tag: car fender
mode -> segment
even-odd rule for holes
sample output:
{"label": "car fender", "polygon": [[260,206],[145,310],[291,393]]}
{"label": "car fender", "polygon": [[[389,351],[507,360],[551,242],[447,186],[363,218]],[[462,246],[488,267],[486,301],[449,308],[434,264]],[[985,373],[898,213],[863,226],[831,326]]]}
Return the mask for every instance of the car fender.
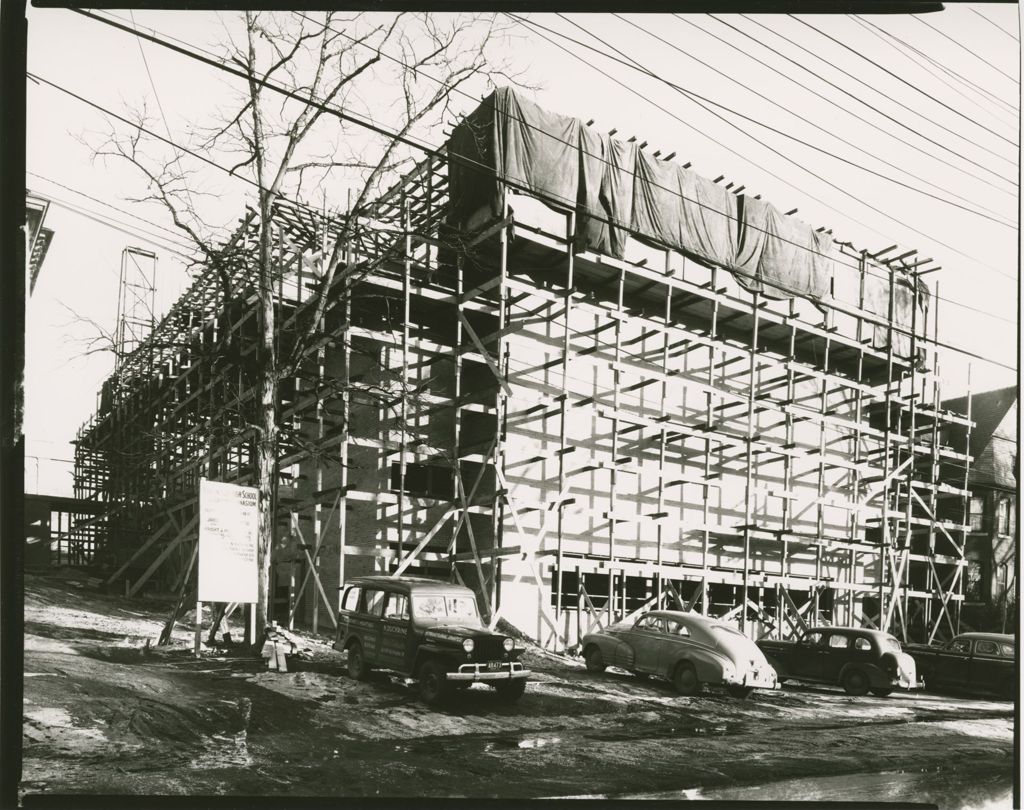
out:
{"label": "car fender", "polygon": [[868,676],[869,682],[871,687],[876,688],[888,687],[892,685],[892,679],[882,668],[877,665],[872,663],[852,662],[843,665],[838,676],[838,681],[841,683],[847,671],[852,668],[861,670]]}
{"label": "car fender", "polygon": [[430,659],[441,659],[446,666],[456,667],[458,663],[456,658],[456,654],[451,648],[435,644],[426,643],[419,645],[412,667],[412,672],[416,673],[425,660]]}
{"label": "car fender", "polygon": [[581,645],[581,651],[592,645],[596,645],[600,650],[606,665],[632,669],[635,658],[634,650],[626,643],[610,636],[595,633],[584,636]]}
{"label": "car fender", "polygon": [[698,678],[703,682],[717,683],[722,680],[723,672],[723,665],[726,659],[711,652],[697,647],[689,647],[681,650],[670,660],[665,676],[671,678],[676,668],[680,662],[686,661],[694,666]]}

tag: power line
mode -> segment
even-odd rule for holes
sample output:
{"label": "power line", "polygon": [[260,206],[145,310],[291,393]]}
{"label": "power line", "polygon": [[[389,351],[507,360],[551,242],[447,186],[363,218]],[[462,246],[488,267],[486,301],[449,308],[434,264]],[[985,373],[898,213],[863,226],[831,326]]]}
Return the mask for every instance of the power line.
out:
{"label": "power line", "polygon": [[63,201],[53,195],[48,195],[52,203],[65,209],[130,236],[138,238],[190,262],[195,258],[178,249],[168,246],[165,241],[165,237],[160,237],[150,234],[138,228],[119,221],[108,215],[90,212],[86,209],[71,202]]}
{"label": "power line", "polygon": [[[898,118],[894,117],[809,68],[800,62],[785,55],[773,47],[714,15],[708,15],[722,24],[758,43],[847,96],[899,126],[928,142],[992,175],[1003,182],[1013,185],[1012,181],[990,168],[966,156],[919,131]],[[812,52],[775,30],[742,13],[742,17],[799,49],[830,65],[837,70],[844,72],[832,63]],[[862,81],[856,77],[850,76],[857,81]]]}
{"label": "power line", "polygon": [[[873,155],[855,144],[830,131],[736,79],[645,28],[613,12],[615,16],[637,29],[700,63],[711,70],[811,126],[868,156],[875,158],[885,165],[902,172],[929,185],[933,185],[928,181],[876,155]],[[822,148],[790,135],[755,119],[736,113],[746,120],[759,124],[763,127],[817,151],[883,179],[947,204],[961,209],[1011,228],[1016,226],[999,218],[998,213],[975,204],[978,208],[996,216],[986,216],[978,211],[954,202],[881,173]],[[643,72],[662,81],[678,91],[690,92],[656,75],[648,69],[643,68]],[[694,97],[702,98],[693,92]]]}
{"label": "power line", "polygon": [[1003,71],[993,64],[985,59],[957,40],[949,36],[937,28],[933,26],[921,17],[917,15],[911,15],[911,17],[962,49],[993,69],[1019,86],[1019,81]]}
{"label": "power line", "polygon": [[951,78],[972,89],[980,95],[984,96],[1013,114],[1019,113],[1019,108],[1013,105],[995,93],[945,65],[928,54],[889,31],[878,26],[860,15],[852,15],[879,31],[887,37],[894,40],[904,47],[919,55]]}
{"label": "power line", "polygon": [[875,61],[799,17],[788,13],[789,17],[814,31],[864,60],[943,107],[977,126],[1014,147],[1019,147],[1019,144],[1005,137],[934,96]]}
{"label": "power line", "polygon": [[[827,185],[856,200],[868,208],[902,226],[969,260],[977,262],[975,258],[909,225],[877,208],[869,203],[863,201],[814,172],[808,169],[783,153],[768,145],[718,113],[705,107],[701,102],[691,98],[696,104],[775,154],[781,157]],[[542,34],[545,39],[586,64],[591,68],[638,96],[671,117],[696,131],[694,127],[638,91],[608,74],[585,59],[573,53],[563,46],[554,42]],[[548,31],[589,49],[602,54],[601,50],[582,43],[567,35],[554,31],[547,27],[532,21],[527,21],[531,26]],[[830,208],[827,204],[803,190],[797,189],[802,194]],[[870,226],[851,217],[844,215],[854,222],[872,230]],[[764,169],[766,173],[795,188],[796,187]],[[507,12],[503,12],[509,16],[518,19],[517,15]],[[595,35],[590,34],[606,45],[612,47]],[[603,54],[608,58],[618,61],[613,57]],[[689,96],[688,91],[682,91]],[[652,77],[659,78],[652,73]]]}
{"label": "power line", "polygon": [[[136,38],[136,40],[139,50],[150,85],[153,91],[165,130],[169,138],[172,137],[169,127],[167,117],[163,109],[162,104],[153,79],[143,47],[141,38]],[[197,210],[189,188],[186,184],[185,191],[193,210]],[[184,175],[180,161],[180,153],[176,152],[175,158],[179,171]],[[129,13],[131,18],[132,26],[135,27],[134,12],[129,8]]]}
{"label": "power line", "polygon": [[[927,64],[920,61],[918,57],[903,47],[894,38],[886,38],[889,33],[856,15],[847,15],[858,24],[882,42],[906,58],[912,61],[959,96],[1004,125],[1009,126],[1015,126],[1012,122],[1004,120],[992,109],[987,109],[977,100],[968,95],[946,79]],[[1001,107],[997,107],[990,98],[981,97],[1001,113],[1006,111]],[[1014,115],[1012,111],[1008,114]]]}
{"label": "power line", "polygon": [[[188,50],[177,47],[164,42],[160,38],[139,33],[125,27],[90,14],[86,12],[78,11],[78,12],[86,15],[112,26],[117,27],[134,36],[144,36],[159,44],[164,45],[169,48],[177,51],[187,56],[191,56],[199,60],[210,64],[214,66],[232,73],[237,72],[226,66],[218,65],[215,61],[207,59],[191,53]],[[304,96],[294,91],[288,90],[285,88],[281,88],[271,82],[264,82],[264,87],[275,91],[304,102],[308,104],[320,105],[325,111],[340,117],[343,117],[349,119],[354,123],[359,123],[359,119],[352,116],[348,116],[344,113],[322,104],[315,99],[308,96]],[[392,133],[396,139],[399,139],[431,155],[439,155],[441,151],[433,147],[417,144],[414,140],[396,133]],[[622,223],[618,223],[595,212],[591,214],[594,218],[616,226],[622,227]],[[766,282],[771,286],[775,287],[784,292],[794,295],[799,295],[796,291],[788,289],[782,285],[774,284],[770,282]],[[820,255],[825,255],[797,243],[782,239],[782,241],[790,242],[790,243],[799,248]],[[754,275],[735,270],[729,270],[735,274],[756,280]],[[110,112],[94,103],[84,99],[79,96],[75,96],[91,106],[95,107],[106,112]],[[492,168],[468,159],[466,159],[466,163],[472,163],[481,168],[488,170]],[[375,131],[384,134],[388,134],[387,130],[377,125],[371,125]],[[942,344],[936,343],[936,345],[944,345],[945,347],[955,351],[961,351],[970,354],[970,353],[947,344]],[[670,189],[665,189],[668,193],[672,193],[683,199],[687,199],[681,194]],[[716,211],[713,208],[697,201],[691,201],[696,204],[709,209],[709,210]],[[906,334],[906,330],[902,330],[898,327],[893,327],[894,331]],[[48,84],[69,93],[63,88],[50,82],[45,82]],[[737,219],[732,217],[724,212],[715,212],[732,219]],[[215,166],[224,170],[224,169],[211,161],[204,158],[203,159]],[[131,125],[143,129],[138,125],[121,118]],[[575,200],[570,201],[562,200],[561,203],[571,202],[575,204]],[[925,341],[934,342],[927,338],[923,338]],[[240,178],[246,180],[251,183],[255,182],[244,178]],[[557,136],[551,135],[549,132],[550,137],[553,137],[557,139]],[[949,301],[949,303],[957,304],[958,302]],[[115,117],[120,117],[115,114],[111,114]],[[188,149],[184,151],[191,153]],[[856,267],[853,265],[849,265],[847,266]],[[988,315],[992,313],[984,313]],[[611,165],[608,161],[604,162],[608,163]],[[303,205],[301,203],[296,204]],[[845,264],[843,262],[838,263]]]}
{"label": "power line", "polygon": [[[79,190],[63,184],[50,178],[32,171],[26,169],[26,174],[33,176],[71,192],[79,195],[99,204],[148,224],[171,235],[176,239],[183,239],[181,233],[166,227],[126,210],[113,205]],[[183,242],[182,247],[186,246]]]}
{"label": "power line", "polygon": [[1020,42],[1018,37],[1004,29],[979,11],[973,8],[969,9],[978,16],[985,20],[1000,31],[1008,36],[1016,42]]}
{"label": "power line", "polygon": [[[845,107],[754,55],[681,15],[674,15],[681,21],[693,27],[779,75],[806,91],[859,121],[871,127],[876,131],[887,136],[925,156],[941,163],[943,167],[951,169],[988,186],[997,191],[1017,199],[1013,193],[1001,188],[961,167],[941,159],[932,151],[925,150],[902,138],[889,130],[871,122],[857,113]],[[760,44],[784,58],[789,59],[762,42]],[[746,33],[738,29],[734,30],[749,37]]]}

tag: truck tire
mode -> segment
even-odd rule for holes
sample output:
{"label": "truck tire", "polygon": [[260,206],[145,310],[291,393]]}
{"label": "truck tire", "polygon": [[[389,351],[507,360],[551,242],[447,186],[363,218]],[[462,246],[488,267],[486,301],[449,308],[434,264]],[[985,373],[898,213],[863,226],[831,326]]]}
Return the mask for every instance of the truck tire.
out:
{"label": "truck tire", "polygon": [[583,652],[587,670],[592,673],[599,673],[604,671],[606,667],[600,648],[592,644],[585,648]]}
{"label": "truck tire", "polygon": [[527,682],[525,678],[522,678],[502,683],[495,684],[495,687],[498,697],[501,701],[511,703],[518,701],[523,695],[525,691]]}
{"label": "truck tire", "polygon": [[368,679],[372,669],[367,665],[361,644],[357,641],[350,645],[348,649],[348,658],[347,667],[349,676],[355,680],[364,681]]}
{"label": "truck tire", "polygon": [[419,671],[419,691],[421,699],[428,705],[433,706],[443,702],[450,692],[449,685],[445,676],[446,669],[437,660],[428,660],[421,667]]}
{"label": "truck tire", "polygon": [[867,694],[870,689],[870,680],[867,674],[862,669],[855,667],[851,667],[842,674],[841,685],[847,693],[852,696],[862,696]]}
{"label": "truck tire", "polygon": [[691,696],[700,692],[702,685],[692,664],[688,661],[684,661],[679,663],[673,671],[672,681],[678,693],[685,696]]}

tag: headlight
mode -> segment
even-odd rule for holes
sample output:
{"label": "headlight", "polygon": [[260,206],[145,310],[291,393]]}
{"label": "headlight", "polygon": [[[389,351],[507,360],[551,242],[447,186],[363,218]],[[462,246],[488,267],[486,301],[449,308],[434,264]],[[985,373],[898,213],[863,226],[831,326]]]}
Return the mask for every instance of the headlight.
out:
{"label": "headlight", "polygon": [[511,637],[506,637],[503,642],[503,647],[506,652],[511,652],[514,648],[514,641]]}
{"label": "headlight", "polygon": [[474,640],[470,638],[465,638],[462,645],[464,650],[467,654],[472,652],[474,650],[475,644]]}

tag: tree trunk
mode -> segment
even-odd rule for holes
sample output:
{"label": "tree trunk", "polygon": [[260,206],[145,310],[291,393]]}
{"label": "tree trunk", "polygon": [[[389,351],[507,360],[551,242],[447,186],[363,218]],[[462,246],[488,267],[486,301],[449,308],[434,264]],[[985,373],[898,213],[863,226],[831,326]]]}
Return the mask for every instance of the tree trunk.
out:
{"label": "tree trunk", "polygon": [[261,645],[268,622],[271,595],[270,572],[275,525],[275,497],[277,478],[278,427],[277,423],[278,373],[276,352],[270,217],[271,200],[266,196],[263,201],[259,251],[260,350],[259,355],[259,402],[256,483],[260,493],[259,510],[257,559],[259,572],[256,615],[256,642]]}

